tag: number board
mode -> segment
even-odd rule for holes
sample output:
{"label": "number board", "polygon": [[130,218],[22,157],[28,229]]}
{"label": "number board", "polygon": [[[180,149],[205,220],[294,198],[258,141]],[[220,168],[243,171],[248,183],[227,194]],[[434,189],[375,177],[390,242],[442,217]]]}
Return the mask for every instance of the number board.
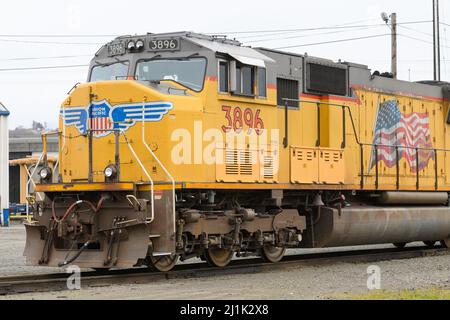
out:
{"label": "number board", "polygon": [[179,39],[156,39],[154,40],[150,40],[149,43],[149,47],[150,51],[173,51],[180,50],[180,43]]}
{"label": "number board", "polygon": [[113,43],[108,45],[108,55],[111,56],[122,55],[126,53],[126,49],[125,44],[124,42],[120,42],[116,43]]}

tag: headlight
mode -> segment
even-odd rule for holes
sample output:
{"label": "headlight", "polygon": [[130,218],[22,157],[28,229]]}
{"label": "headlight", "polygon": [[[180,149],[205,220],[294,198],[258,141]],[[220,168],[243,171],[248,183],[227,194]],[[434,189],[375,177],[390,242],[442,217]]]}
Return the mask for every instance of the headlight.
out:
{"label": "headlight", "polygon": [[42,180],[46,180],[50,178],[51,174],[51,169],[47,167],[43,167],[39,173],[39,177],[40,176]]}
{"label": "headlight", "polygon": [[134,50],[136,47],[136,43],[132,40],[128,42],[127,46],[128,50]]}
{"label": "headlight", "polygon": [[142,40],[137,40],[135,44],[136,49],[138,50],[142,50],[144,47],[144,41]]}
{"label": "headlight", "polygon": [[117,169],[116,169],[115,165],[110,165],[106,167],[104,171],[104,174],[107,179],[113,178],[115,177],[117,173]]}

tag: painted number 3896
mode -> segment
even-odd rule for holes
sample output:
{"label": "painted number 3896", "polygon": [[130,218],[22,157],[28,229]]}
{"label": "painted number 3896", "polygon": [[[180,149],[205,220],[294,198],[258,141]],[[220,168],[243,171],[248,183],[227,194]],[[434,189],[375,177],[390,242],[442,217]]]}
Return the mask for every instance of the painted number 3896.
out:
{"label": "painted number 3896", "polygon": [[222,130],[227,133],[233,130],[237,133],[240,133],[246,126],[249,134],[254,129],[257,134],[260,135],[263,133],[264,123],[260,116],[261,112],[259,109],[255,111],[247,107],[244,111],[239,107],[234,108],[229,106],[223,106],[221,110],[225,112],[225,117],[227,121],[227,124],[222,126]]}

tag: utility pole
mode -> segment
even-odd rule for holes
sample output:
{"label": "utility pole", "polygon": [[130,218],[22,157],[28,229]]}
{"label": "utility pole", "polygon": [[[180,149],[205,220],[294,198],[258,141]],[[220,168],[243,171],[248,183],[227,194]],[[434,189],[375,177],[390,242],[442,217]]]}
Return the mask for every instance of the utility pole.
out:
{"label": "utility pole", "polygon": [[392,13],[391,17],[391,34],[392,48],[391,52],[392,58],[391,70],[394,79],[397,79],[397,15],[396,13]]}
{"label": "utility pole", "polygon": [[439,0],[433,0],[433,47],[434,55],[433,53],[434,59],[434,79],[435,81],[439,81],[441,80],[440,55],[440,27],[439,4]]}
{"label": "utility pole", "polygon": [[384,22],[389,26],[389,22],[390,23],[391,35],[391,72],[392,74],[394,79],[397,79],[397,73],[398,75],[397,68],[397,14],[393,13],[389,16],[388,17],[387,13],[383,12],[381,16]]}

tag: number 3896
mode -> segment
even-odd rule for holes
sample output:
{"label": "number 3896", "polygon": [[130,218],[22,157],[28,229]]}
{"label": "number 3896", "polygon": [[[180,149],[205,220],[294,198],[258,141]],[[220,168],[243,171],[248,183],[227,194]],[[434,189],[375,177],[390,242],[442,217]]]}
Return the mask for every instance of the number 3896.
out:
{"label": "number 3896", "polygon": [[246,127],[249,134],[254,129],[257,134],[260,135],[263,133],[264,127],[264,123],[260,115],[262,110],[253,110],[249,108],[243,110],[239,107],[234,108],[229,106],[223,106],[221,110],[225,112],[225,117],[227,124],[222,126],[222,130],[227,133],[233,130],[237,133],[240,133]]}
{"label": "number 3896", "polygon": [[150,41],[150,50],[156,51],[161,50],[178,50],[179,48],[179,43],[177,40],[173,39],[163,39],[161,40],[154,40]]}

